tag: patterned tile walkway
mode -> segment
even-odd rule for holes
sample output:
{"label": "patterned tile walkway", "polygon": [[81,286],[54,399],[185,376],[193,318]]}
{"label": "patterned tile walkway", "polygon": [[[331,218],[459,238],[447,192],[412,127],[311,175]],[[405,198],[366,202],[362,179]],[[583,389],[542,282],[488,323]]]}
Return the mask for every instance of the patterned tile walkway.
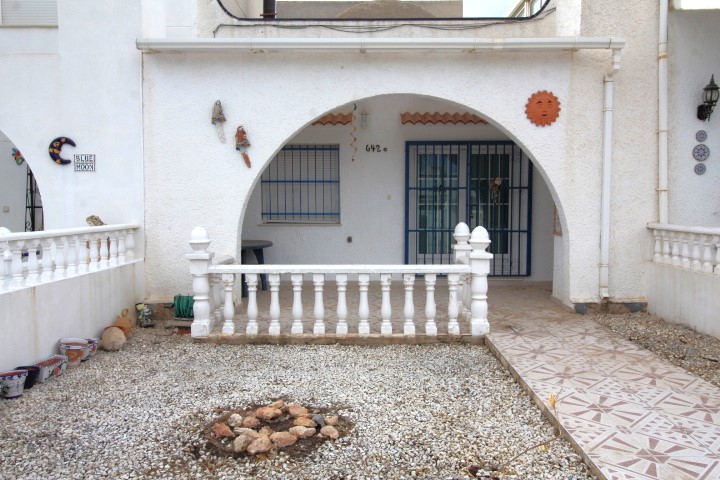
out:
{"label": "patterned tile walkway", "polygon": [[558,396],[556,422],[583,454],[598,476],[609,479],[715,480],[720,478],[720,389],[634,345],[586,318],[569,312],[549,298],[549,290],[541,288],[491,287],[489,315],[491,330],[486,343],[532,395],[536,403],[549,412],[548,398],[552,392]]}

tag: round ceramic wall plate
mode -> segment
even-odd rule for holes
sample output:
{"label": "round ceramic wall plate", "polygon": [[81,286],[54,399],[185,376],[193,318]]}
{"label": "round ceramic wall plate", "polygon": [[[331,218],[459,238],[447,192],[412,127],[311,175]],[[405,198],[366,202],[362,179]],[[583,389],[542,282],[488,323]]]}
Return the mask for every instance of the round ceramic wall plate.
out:
{"label": "round ceramic wall plate", "polygon": [[710,150],[707,146],[703,144],[699,144],[694,147],[693,152],[693,156],[696,160],[700,161],[704,161],[708,158],[710,154]]}
{"label": "round ceramic wall plate", "polygon": [[694,170],[696,174],[701,175],[705,173],[706,171],[706,165],[701,163],[699,163],[695,165]]}
{"label": "round ceramic wall plate", "polygon": [[695,137],[698,142],[704,142],[707,138],[707,132],[704,130],[699,130],[698,132],[697,130]]}

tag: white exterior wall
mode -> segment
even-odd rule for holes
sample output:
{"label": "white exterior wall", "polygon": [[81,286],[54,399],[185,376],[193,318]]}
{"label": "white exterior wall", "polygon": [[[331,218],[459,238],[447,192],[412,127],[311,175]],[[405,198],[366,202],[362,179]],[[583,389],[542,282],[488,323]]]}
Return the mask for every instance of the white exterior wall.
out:
{"label": "white exterior wall", "polygon": [[26,198],[25,194],[27,174],[27,165],[24,161],[19,167],[12,156],[12,149],[15,145],[0,131],[0,227],[4,227],[14,232],[23,232],[25,229],[25,216]]}
{"label": "white exterior wall", "polygon": [[[421,97],[396,95],[375,97],[357,103],[357,113],[365,110],[368,114],[367,128],[358,127],[356,133],[358,150],[353,163],[350,143],[351,126],[309,126],[287,142],[293,144],[340,144],[341,225],[296,225],[262,224],[260,184],[256,185],[247,207],[241,236],[246,239],[265,239],[273,241],[275,247],[265,250],[266,263],[283,264],[355,263],[364,264],[404,264],[405,212],[406,141],[432,140],[507,140],[506,135],[491,125],[401,125],[400,114],[404,112],[465,112],[464,106]],[[552,280],[552,199],[541,177],[535,174],[533,189],[533,214],[532,237],[533,260],[531,280]],[[365,144],[380,144],[387,152],[377,153],[365,151]],[[352,105],[347,105],[339,111],[348,112],[352,110]],[[254,263],[254,256],[249,254],[249,261]],[[348,244],[347,237],[352,237],[352,242]]]}
{"label": "white exterior wall", "polygon": [[[720,32],[717,28],[720,17],[720,10],[706,11],[672,11],[669,18],[669,128],[668,183],[669,223],[690,226],[720,227],[720,162],[720,105],[716,109],[708,122],[697,119],[697,106],[702,103],[702,90],[709,82],[712,73],[716,75],[716,83],[720,81]],[[710,157],[704,162],[707,168],[706,174],[696,175],[693,169],[697,163],[692,154],[693,149],[699,142],[694,138],[697,130],[704,130],[708,133],[705,143],[710,149]]]}
{"label": "white exterior wall", "polygon": [[[85,217],[95,213],[107,223],[129,223],[141,221],[143,216],[142,165],[141,55],[135,48],[134,39],[141,35],[140,2],[117,0],[98,2],[83,0],[65,0],[59,3],[59,26],[55,28],[0,28],[0,91],[4,93],[0,106],[0,129],[21,151],[36,177],[43,200],[46,229],[86,226]],[[96,154],[97,169],[95,173],[74,172],[72,165],[57,165],[48,157],[48,147],[53,138],[68,135],[78,147],[64,146],[62,156],[71,160],[74,153]],[[141,257],[143,240],[138,238],[138,250]]]}

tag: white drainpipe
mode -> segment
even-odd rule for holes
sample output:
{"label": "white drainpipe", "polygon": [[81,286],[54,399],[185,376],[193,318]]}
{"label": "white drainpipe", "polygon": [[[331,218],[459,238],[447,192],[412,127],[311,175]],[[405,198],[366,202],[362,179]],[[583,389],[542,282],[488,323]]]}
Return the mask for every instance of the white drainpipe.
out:
{"label": "white drainpipe", "polygon": [[601,302],[609,297],[609,261],[610,239],[610,215],[611,181],[612,149],[613,134],[612,129],[614,81],[613,74],[619,71],[619,50],[614,50],[612,71],[604,77],[603,135],[603,149],[601,191],[601,226],[599,276],[599,292]]}
{"label": "white drainpipe", "polygon": [[659,89],[658,94],[659,111],[658,116],[658,203],[659,210],[658,222],[662,224],[668,224],[668,213],[668,75],[667,54],[668,32],[668,0],[660,0],[659,29],[658,80]]}

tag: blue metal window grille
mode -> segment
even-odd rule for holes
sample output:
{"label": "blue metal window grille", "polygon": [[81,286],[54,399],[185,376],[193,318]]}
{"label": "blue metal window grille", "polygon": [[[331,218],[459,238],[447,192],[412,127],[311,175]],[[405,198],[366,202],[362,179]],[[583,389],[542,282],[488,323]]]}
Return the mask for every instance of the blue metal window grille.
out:
{"label": "blue metal window grille", "polygon": [[487,229],[491,240],[489,251],[494,254],[490,276],[530,276],[531,245],[530,241],[531,225],[532,163],[517,145],[508,141],[464,141],[406,142],[406,215],[405,262],[411,264],[446,264],[452,262],[453,230],[460,220],[472,227],[481,225]]}
{"label": "blue metal window grille", "polygon": [[276,156],[261,177],[262,205],[262,220],[266,223],[324,223],[337,224],[340,220],[339,145],[286,145]]}

